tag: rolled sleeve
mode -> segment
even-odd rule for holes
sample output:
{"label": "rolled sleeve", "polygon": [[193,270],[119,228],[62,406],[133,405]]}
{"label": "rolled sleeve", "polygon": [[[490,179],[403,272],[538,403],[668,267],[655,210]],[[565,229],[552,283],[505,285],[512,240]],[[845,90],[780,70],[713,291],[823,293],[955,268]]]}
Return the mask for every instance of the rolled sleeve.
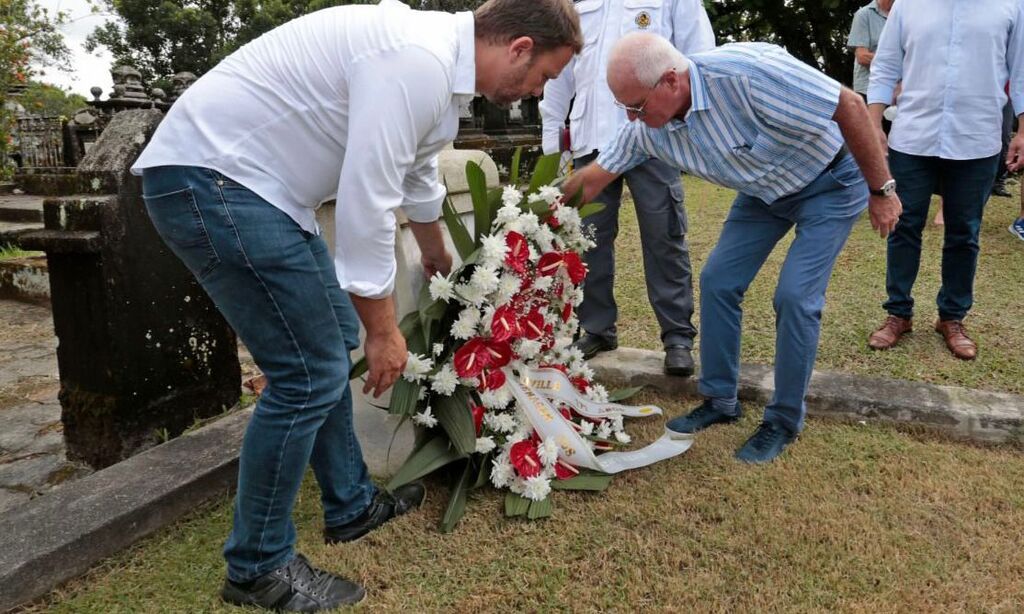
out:
{"label": "rolled sleeve", "polygon": [[622,125],[613,140],[604,148],[600,152],[597,159],[597,164],[608,172],[615,174],[622,174],[650,159],[652,157],[642,149],[639,131],[643,129],[643,125],[638,122],[629,122]]}
{"label": "rolled sleeve", "polygon": [[410,218],[431,217],[422,213],[439,201],[437,190],[428,187],[430,171],[436,180],[436,164],[430,169],[415,169],[419,143],[437,123],[443,112],[451,103],[452,90],[449,77],[439,61],[425,50],[412,47],[363,59],[355,65],[349,86],[349,130],[345,161],[342,166],[337,197],[335,263],[339,283],[342,289],[359,296],[381,298],[392,294],[396,276],[395,242],[396,224],[394,210],[406,204],[417,212]]}
{"label": "rolled sleeve", "polygon": [[401,208],[409,219],[415,222],[426,223],[436,221],[441,215],[442,203],[446,195],[446,189],[438,180],[438,160],[436,155],[430,157],[407,175],[404,185],[405,198]]}

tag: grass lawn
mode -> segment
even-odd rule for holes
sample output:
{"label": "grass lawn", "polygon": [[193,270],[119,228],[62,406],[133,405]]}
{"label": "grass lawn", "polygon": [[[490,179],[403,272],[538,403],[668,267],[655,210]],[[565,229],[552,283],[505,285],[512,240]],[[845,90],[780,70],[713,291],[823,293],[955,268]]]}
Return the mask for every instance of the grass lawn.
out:
{"label": "grass lawn", "polygon": [[[503,518],[500,496],[488,489],[472,494],[467,514],[454,533],[442,536],[435,528],[448,495],[444,487],[432,482],[425,511],[398,520],[357,544],[326,546],[319,541],[320,507],[312,479],[304,487],[296,514],[301,550],[321,566],[360,580],[370,595],[361,610],[393,612],[588,611],[945,611],[1019,612],[1024,605],[1024,456],[1010,448],[982,448],[870,425],[847,425],[811,420],[805,434],[777,463],[762,467],[745,466],[731,459],[734,450],[754,428],[758,416],[749,414],[741,423],[709,430],[682,457],[618,476],[604,494],[556,493],[554,517],[533,523]],[[224,499],[77,580],[31,611],[101,614],[148,612],[232,612],[216,598],[223,571],[219,549],[230,527],[231,507]],[[642,442],[661,433],[661,419],[631,422],[631,432]],[[693,399],[645,398],[663,406],[670,417],[685,411]]]}
{"label": "grass lawn", "polygon": [[[872,231],[866,212],[859,221],[837,263],[829,288],[816,367],[820,369],[1024,394],[1024,243],[1012,236],[1006,229],[1019,212],[1018,187],[1013,187],[1014,199],[992,197],[987,205],[981,239],[981,254],[976,278],[974,307],[966,321],[969,333],[979,344],[979,357],[973,362],[958,361],[947,351],[941,337],[931,328],[938,314],[934,303],[940,280],[942,228],[929,224],[925,232],[921,271],[914,289],[916,304],[915,332],[890,352],[872,352],[867,346],[867,337],[884,319],[886,243]],[[648,302],[634,208],[626,203],[620,216],[620,234],[617,244],[616,296],[620,311],[619,322],[620,345],[661,350],[660,331]],[[742,352],[743,362],[770,364],[774,362],[774,316],[772,298],[779,271],[792,233],[779,244],[746,295]],[[695,273],[694,284],[698,286],[699,272],[717,239],[735,192],[687,176],[685,183],[691,257]],[[699,308],[694,320],[699,329]]]}

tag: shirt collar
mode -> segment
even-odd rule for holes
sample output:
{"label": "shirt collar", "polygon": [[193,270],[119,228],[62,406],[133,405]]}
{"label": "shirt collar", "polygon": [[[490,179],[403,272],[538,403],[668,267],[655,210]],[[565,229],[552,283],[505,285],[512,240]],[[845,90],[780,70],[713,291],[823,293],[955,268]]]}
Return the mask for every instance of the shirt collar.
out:
{"label": "shirt collar", "polygon": [[474,95],[476,91],[475,40],[475,24],[472,12],[460,12],[455,14],[456,33],[458,47],[454,77],[453,94],[463,94]]}
{"label": "shirt collar", "polygon": [[705,84],[697,66],[692,60],[688,59],[689,66],[688,70],[689,74],[691,93],[691,105],[684,117],[684,121],[689,118],[694,111],[706,111],[709,107],[709,100]]}
{"label": "shirt collar", "polygon": [[883,13],[877,4],[877,0],[871,0],[867,6],[868,8],[872,10],[881,17],[886,18],[886,14]]}

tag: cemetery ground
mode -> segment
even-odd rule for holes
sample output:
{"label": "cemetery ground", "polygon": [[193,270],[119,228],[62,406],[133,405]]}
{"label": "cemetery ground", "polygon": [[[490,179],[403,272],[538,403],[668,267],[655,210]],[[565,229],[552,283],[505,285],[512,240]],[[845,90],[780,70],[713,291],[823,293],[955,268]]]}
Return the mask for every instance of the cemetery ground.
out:
{"label": "cemetery ground", "polygon": [[[466,516],[452,534],[442,535],[435,528],[448,498],[442,480],[430,479],[426,508],[394,522],[355,544],[325,547],[320,540],[320,509],[314,480],[308,478],[296,507],[299,547],[316,564],[364,583],[370,596],[361,608],[370,611],[724,610],[971,611],[1016,612],[1024,607],[1024,456],[1019,445],[976,445],[950,440],[935,433],[872,423],[844,424],[811,418],[802,437],[773,465],[755,467],[738,464],[731,455],[757,425],[761,408],[748,405],[742,422],[709,430],[682,457],[617,476],[604,494],[555,492],[553,518],[532,522],[503,518],[501,495],[487,489],[471,493]],[[1024,394],[1024,246],[1005,230],[1018,211],[1018,199],[991,199],[986,210],[974,308],[966,324],[981,348],[974,363],[955,360],[932,329],[942,229],[929,224],[918,285],[916,331],[893,351],[870,352],[865,338],[883,319],[885,245],[863,216],[838,262],[829,291],[817,369]],[[222,497],[58,590],[28,612],[231,612],[216,596],[224,574],[220,548],[232,522],[230,500]],[[617,289],[620,312],[620,345],[660,350],[658,332],[646,299],[635,219],[627,204],[621,217]],[[785,244],[775,251],[745,299],[743,362],[771,363],[774,345],[771,299]],[[733,193],[690,178],[686,180],[692,261],[698,273],[716,239]],[[698,400],[644,392],[635,400],[662,405],[668,418],[688,411]],[[663,419],[629,422],[635,442],[646,443],[661,434]]]}

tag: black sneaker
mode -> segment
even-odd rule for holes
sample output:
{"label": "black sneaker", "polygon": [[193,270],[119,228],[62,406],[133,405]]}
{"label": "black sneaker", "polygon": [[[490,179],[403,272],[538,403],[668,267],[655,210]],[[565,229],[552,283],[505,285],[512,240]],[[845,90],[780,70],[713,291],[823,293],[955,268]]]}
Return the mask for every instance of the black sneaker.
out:
{"label": "black sneaker", "polygon": [[617,337],[607,337],[587,332],[585,333],[576,341],[572,345],[583,353],[584,359],[589,360],[601,352],[614,350],[618,348]]}
{"label": "black sneaker", "polygon": [[714,408],[711,399],[706,399],[703,403],[685,416],[677,417],[669,421],[666,425],[670,435],[687,436],[697,432],[715,424],[736,422],[742,415],[741,406],[737,403],[735,415],[726,414]]}
{"label": "black sneaker", "polygon": [[694,372],[695,367],[690,348],[678,345],[674,345],[665,347],[664,371],[667,375],[676,376],[687,377],[691,376]]}
{"label": "black sneaker", "polygon": [[736,458],[747,463],[767,463],[773,460],[791,443],[796,439],[797,434],[782,426],[767,422],[762,422],[754,433],[736,453]]}
{"label": "black sneaker", "polygon": [[1007,198],[1012,196],[1012,195],[1007,188],[1004,181],[996,181],[993,185],[991,190],[991,194],[997,196]]}
{"label": "black sneaker", "polygon": [[324,532],[325,543],[332,544],[356,541],[393,518],[400,516],[419,506],[425,498],[425,487],[419,481],[401,486],[390,493],[383,490],[379,490],[368,508],[363,514],[346,524],[330,527],[325,527]]}
{"label": "black sneaker", "polygon": [[297,554],[287,565],[247,583],[236,583],[226,579],[220,597],[227,603],[242,606],[254,606],[280,612],[318,612],[356,604],[365,598],[365,590],[357,584],[312,566],[303,555]]}

